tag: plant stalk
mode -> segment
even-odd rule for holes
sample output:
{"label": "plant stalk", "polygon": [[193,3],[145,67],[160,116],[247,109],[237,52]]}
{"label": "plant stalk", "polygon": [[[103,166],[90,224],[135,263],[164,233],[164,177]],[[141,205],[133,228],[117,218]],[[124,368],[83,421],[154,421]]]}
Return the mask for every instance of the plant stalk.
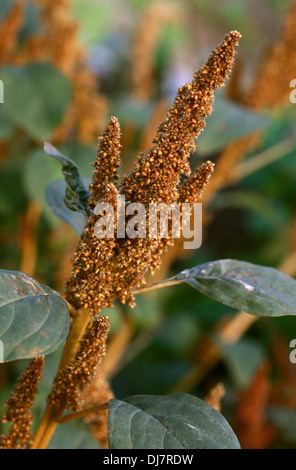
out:
{"label": "plant stalk", "polygon": [[[75,355],[77,351],[79,343],[85,331],[90,320],[88,309],[83,311],[77,311],[72,323],[71,329],[65,344],[61,360],[60,359],[59,369],[65,367]],[[46,449],[54,433],[59,420],[63,411],[63,407],[52,407],[47,404],[45,411],[35,435],[31,449]]]}
{"label": "plant stalk", "polygon": [[74,413],[71,413],[63,417],[58,420],[58,424],[64,424],[73,420],[83,417],[87,416],[88,414],[95,413],[99,411],[103,411],[108,409],[108,403],[102,403],[104,404],[94,406]]}

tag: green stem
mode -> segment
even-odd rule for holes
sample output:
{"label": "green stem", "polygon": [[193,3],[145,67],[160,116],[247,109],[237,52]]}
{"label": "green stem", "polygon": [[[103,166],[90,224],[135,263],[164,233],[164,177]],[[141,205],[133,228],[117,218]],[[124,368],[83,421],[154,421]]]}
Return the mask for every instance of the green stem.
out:
{"label": "green stem", "polygon": [[71,413],[57,420],[59,424],[64,424],[76,419],[86,416],[89,414],[100,411],[107,410],[108,408],[108,404],[107,402],[100,405],[98,405],[79,411],[80,412]]}
{"label": "green stem", "polygon": [[133,294],[137,294],[160,288],[166,287],[182,283],[184,281],[178,280],[176,280],[172,278],[173,279],[167,279],[169,280],[159,282],[133,290]]}

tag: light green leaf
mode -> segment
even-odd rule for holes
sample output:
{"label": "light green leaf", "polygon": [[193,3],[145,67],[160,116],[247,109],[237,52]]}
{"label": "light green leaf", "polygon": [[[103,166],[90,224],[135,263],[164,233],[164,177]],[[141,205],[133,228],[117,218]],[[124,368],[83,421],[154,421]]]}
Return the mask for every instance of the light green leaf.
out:
{"label": "light green leaf", "polygon": [[[53,181],[58,180],[64,181],[60,168],[55,159],[47,157],[43,150],[37,149],[30,154],[26,161],[23,176],[23,183],[27,194],[29,198],[37,202],[42,206],[43,212],[48,222],[53,226],[57,225],[58,219],[52,214],[45,197],[45,190],[47,185]],[[60,150],[64,153],[71,155],[71,157],[80,170],[82,177],[89,179],[92,173],[92,168],[91,163],[94,159],[94,156],[96,152],[95,148],[76,143],[74,143],[63,145]]]}
{"label": "light green leaf", "polygon": [[16,126],[20,127],[28,133],[31,138],[41,140],[50,138],[55,130],[61,124],[65,112],[70,104],[72,96],[72,86],[69,80],[56,69],[50,65],[45,64],[30,64],[23,67],[7,66],[1,68],[0,73],[1,80],[3,81],[5,91],[3,109]]}
{"label": "light green leaf", "polygon": [[55,180],[48,184],[45,190],[45,197],[48,204],[54,214],[72,226],[79,236],[80,236],[84,228],[86,219],[83,213],[79,212],[75,212],[66,207],[64,200],[64,197],[67,186],[64,180]]}
{"label": "light green leaf", "polygon": [[62,154],[53,146],[49,143],[45,142],[44,148],[45,152],[57,160],[61,164],[62,170],[67,186],[64,201],[69,210],[81,212],[87,215],[89,215],[90,212],[88,208],[88,199],[90,195],[88,190],[86,189],[78,168],[76,164],[71,160]]}

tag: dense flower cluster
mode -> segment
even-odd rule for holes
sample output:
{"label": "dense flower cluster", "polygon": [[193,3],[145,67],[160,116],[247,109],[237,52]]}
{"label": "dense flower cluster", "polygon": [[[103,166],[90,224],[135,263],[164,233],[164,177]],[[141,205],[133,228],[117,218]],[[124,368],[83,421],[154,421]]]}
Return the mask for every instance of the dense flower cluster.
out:
{"label": "dense flower cluster", "polygon": [[0,436],[0,449],[24,449],[28,448],[32,441],[32,433],[31,428],[33,420],[33,417],[30,409],[33,405],[35,397],[38,391],[38,386],[42,373],[44,365],[44,356],[33,358],[19,379],[12,393],[5,403],[7,409],[2,419],[4,423],[7,422],[12,422],[7,434]]}
{"label": "dense flower cluster", "polygon": [[89,327],[86,333],[80,342],[78,351],[70,363],[63,368],[59,370],[55,378],[51,394],[47,398],[49,404],[55,407],[63,409],[63,408],[77,410],[81,405],[81,391],[85,385],[90,383],[106,351],[106,341],[109,329],[109,324],[108,317],[104,316],[100,316],[98,320],[94,321]]}
{"label": "dense flower cluster", "polygon": [[296,66],[296,58],[295,54],[296,42],[296,1],[293,0],[290,8],[286,15],[286,19],[283,25],[282,31],[279,37],[269,48],[266,55],[260,64],[260,66],[251,88],[245,99],[246,105],[255,110],[260,110],[266,108],[275,109],[289,103],[290,81],[295,78]]}
{"label": "dense flower cluster", "polygon": [[4,20],[1,22],[0,31],[0,41],[1,45],[0,54],[0,64],[1,66],[10,61],[13,57],[15,53],[18,42],[18,33],[23,23],[24,17],[24,4],[21,2],[15,2],[15,3]]}
{"label": "dense flower cluster", "polygon": [[[105,377],[104,373],[100,367],[96,372],[96,373],[91,383],[84,388],[83,393],[83,399],[85,408],[90,408],[99,404],[108,403],[114,396]],[[108,410],[101,410],[98,412],[94,412],[87,415],[84,420],[90,427],[94,436],[100,443],[103,448],[108,448],[107,430],[108,420]]]}
{"label": "dense flower cluster", "polygon": [[[200,201],[201,194],[207,184],[214,166],[209,162],[201,166],[192,176],[188,159],[195,148],[195,139],[205,127],[205,118],[211,114],[215,90],[223,85],[233,65],[235,49],[241,36],[236,30],[226,35],[223,42],[213,51],[206,63],[193,77],[193,81],[181,87],[163,122],[159,126],[151,148],[139,154],[135,167],[119,184],[117,172],[119,165],[120,135],[119,127],[116,119],[112,118],[99,141],[98,157],[96,161],[93,181],[90,187],[91,196],[90,201],[92,209],[98,201],[109,202],[115,208],[118,193],[124,196],[127,203],[142,203],[149,212],[149,203],[165,203],[165,204]],[[159,238],[127,238],[97,239],[94,233],[94,226],[99,217],[93,214],[88,219],[77,250],[74,255],[72,275],[66,283],[66,298],[76,308],[89,308],[94,316],[105,307],[110,307],[114,298],[133,306],[134,298],[132,291],[145,282],[144,277],[148,270],[154,271],[159,265],[160,257],[166,246],[172,241]]]}

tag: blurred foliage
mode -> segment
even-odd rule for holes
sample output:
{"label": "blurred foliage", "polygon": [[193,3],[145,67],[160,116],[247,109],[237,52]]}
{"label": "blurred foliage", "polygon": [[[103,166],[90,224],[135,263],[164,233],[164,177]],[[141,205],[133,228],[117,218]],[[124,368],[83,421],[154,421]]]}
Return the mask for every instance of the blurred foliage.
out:
{"label": "blurred foliage", "polygon": [[[169,104],[176,91],[202,63],[210,51],[229,29],[238,29],[243,35],[238,56],[242,85],[241,94],[251,80],[266,46],[279,30],[290,1],[271,0],[238,2],[233,0],[221,1],[192,0],[168,2],[153,0],[99,0],[73,0],[71,14],[79,23],[79,38],[85,49],[87,65],[97,81],[98,91],[109,100],[107,115],[117,115],[122,129],[124,166],[128,169],[136,154],[151,139],[162,114],[159,103]],[[96,139],[87,143],[78,137],[74,128],[62,139],[57,133],[73,100],[73,80],[45,57],[44,61],[27,60],[1,63],[0,78],[4,83],[4,104],[0,104],[0,212],[1,222],[0,243],[1,269],[24,271],[61,293],[64,281],[70,272],[70,260],[78,239],[73,228],[52,214],[45,196],[47,184],[55,184],[57,198],[61,199],[58,179],[63,180],[59,164],[43,152],[43,139],[52,142],[78,165],[83,178],[90,178],[96,151]],[[203,296],[186,285],[173,287],[137,296],[137,307],[133,309],[116,306],[109,311],[111,324],[110,347],[116,335],[121,335],[125,316],[132,322],[132,334],[109,378],[116,398],[121,399],[134,394],[165,394],[171,392],[184,375],[203,359],[200,347],[227,320],[235,317],[236,311]],[[216,259],[231,258],[277,267],[296,250],[296,210],[295,189],[296,167],[296,144],[289,151],[268,165],[242,179],[238,178],[215,194],[206,210],[203,244],[198,251],[177,253],[161,272],[161,277],[166,278],[184,269]],[[277,436],[268,447],[295,447],[291,421],[296,409],[296,404],[286,400],[296,382],[296,366],[289,363],[289,343],[296,335],[296,323],[293,317],[259,319],[235,345],[221,345],[222,360],[199,381],[191,384],[190,392],[203,398],[216,382],[222,382],[227,390],[222,403],[223,413],[233,426],[239,396],[252,382],[260,365],[267,361],[272,369],[269,379],[271,388],[270,401],[264,404],[268,421],[277,431]],[[212,115],[191,159],[194,167],[206,158],[218,162],[220,153],[226,145],[254,131],[263,131],[263,136],[257,148],[247,154],[244,163],[295,134],[296,107],[288,102],[279,112],[256,112],[229,98],[229,86],[217,96]],[[131,78],[143,64],[135,63],[135,47],[140,36],[140,24],[150,8],[170,8],[170,2],[180,13],[178,21],[161,21],[153,50],[149,52],[152,65],[152,80],[149,84],[146,100],[135,95]],[[68,431],[58,430],[50,447],[86,447],[97,448],[83,422],[66,424]],[[18,46],[44,29],[37,2],[27,2],[25,15],[17,36]],[[0,365],[0,407],[23,369],[24,361]],[[49,355],[34,413],[38,421],[57,366],[57,353]],[[0,21],[4,22],[14,2],[1,0]],[[33,221],[29,210],[33,203],[41,209]],[[282,351],[277,350],[275,338],[283,338]],[[29,269],[26,259],[37,258]],[[280,382],[283,391],[274,398]]]}

